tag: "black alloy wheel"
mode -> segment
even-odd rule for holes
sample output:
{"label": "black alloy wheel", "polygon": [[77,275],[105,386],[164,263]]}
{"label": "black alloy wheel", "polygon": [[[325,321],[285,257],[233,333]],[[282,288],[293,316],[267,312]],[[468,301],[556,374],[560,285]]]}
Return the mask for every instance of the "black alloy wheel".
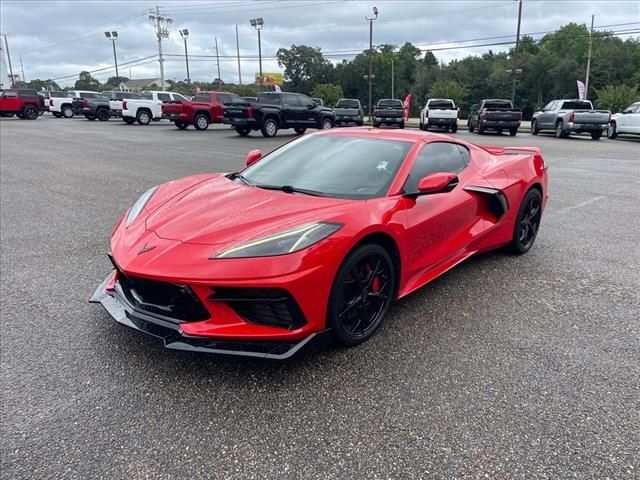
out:
{"label": "black alloy wheel", "polygon": [[335,278],[331,293],[328,314],[328,322],[335,340],[339,343],[346,346],[353,346],[363,342],[370,338],[380,325],[393,299],[395,291],[395,278],[393,262],[385,249],[378,244],[368,244],[360,247],[350,254],[342,265]]}
{"label": "black alloy wheel", "polygon": [[39,112],[37,108],[33,106],[28,106],[24,108],[23,113],[23,117],[26,119],[30,120],[34,120],[38,118],[39,116]]}
{"label": "black alloy wheel", "polygon": [[102,108],[97,110],[96,116],[99,121],[108,121],[110,117],[110,113],[108,109],[104,108]]}
{"label": "black alloy wheel", "polygon": [[521,204],[516,220],[511,248],[514,253],[523,254],[530,250],[534,243],[539,229],[542,211],[542,198],[538,189],[534,188],[527,192]]}

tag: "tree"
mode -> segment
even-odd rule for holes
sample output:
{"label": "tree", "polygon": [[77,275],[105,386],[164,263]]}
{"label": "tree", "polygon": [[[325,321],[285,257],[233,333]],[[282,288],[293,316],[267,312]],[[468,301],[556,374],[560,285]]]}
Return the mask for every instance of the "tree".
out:
{"label": "tree", "polygon": [[333,66],[330,61],[324,58],[320,48],[316,48],[303,45],[292,45],[290,49],[280,48],[276,55],[279,67],[284,68],[284,73],[287,89],[300,93],[309,93],[318,83],[330,83],[333,79]]}
{"label": "tree", "polygon": [[34,89],[38,91],[47,90],[52,91],[61,90],[61,87],[54,81],[50,79],[47,80],[35,79],[29,82],[18,82],[17,86],[20,88]]}
{"label": "tree", "polygon": [[331,106],[335,105],[340,98],[343,98],[343,93],[342,89],[339,85],[333,84],[319,84],[311,91],[311,96],[315,98],[321,98],[327,106]]}
{"label": "tree", "polygon": [[433,85],[428,94],[428,98],[447,98],[451,99],[459,106],[465,102],[469,92],[467,88],[455,81],[447,80],[440,80]]}
{"label": "tree", "polygon": [[100,82],[96,79],[87,71],[82,71],[79,75],[79,79],[75,83],[74,88],[77,90],[98,90],[100,86]]}
{"label": "tree", "polygon": [[118,77],[112,76],[101,86],[101,90],[104,91],[119,90],[120,84],[129,81],[129,78],[120,76]]}
{"label": "tree", "polygon": [[618,86],[609,85],[597,91],[598,98],[596,102],[599,108],[609,109],[613,114],[621,111],[627,107],[633,102],[638,100],[638,94],[637,87],[633,87],[624,85]]}

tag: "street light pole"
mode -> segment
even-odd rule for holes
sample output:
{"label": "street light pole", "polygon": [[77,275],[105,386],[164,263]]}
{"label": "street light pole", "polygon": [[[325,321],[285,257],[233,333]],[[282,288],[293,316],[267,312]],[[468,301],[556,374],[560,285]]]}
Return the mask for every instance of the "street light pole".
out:
{"label": "street light pole", "polygon": [[262,85],[263,75],[262,69],[261,48],[261,36],[260,32],[263,27],[264,23],[263,18],[256,18],[250,20],[250,24],[257,30],[258,36],[259,61],[259,85]]}
{"label": "street light pole", "polygon": [[185,57],[186,65],[187,79],[187,83],[190,84],[190,75],[188,57],[187,41],[189,34],[189,32],[187,28],[179,30],[179,32],[184,41]]}
{"label": "street light pole", "polygon": [[368,86],[368,94],[369,118],[371,121],[372,113],[372,64],[373,54],[372,41],[373,21],[377,20],[378,12],[377,7],[373,7],[374,17],[364,17],[369,23],[370,28],[369,29],[369,63]]}
{"label": "street light pole", "polygon": [[238,24],[235,25],[236,31],[236,41],[237,53],[238,73],[238,77],[239,85],[242,85],[241,73],[240,54],[239,45]]}
{"label": "street light pole", "polygon": [[14,78],[13,74],[11,61],[9,47],[8,43],[7,36],[8,35],[4,34],[5,45],[7,53],[7,57],[9,69],[10,81],[10,85],[12,89],[15,85],[14,84]]}
{"label": "street light pole", "polygon": [[391,98],[394,99],[395,99],[395,84],[394,86],[395,81],[394,66],[394,60],[392,56],[391,61],[391,70],[392,74],[391,83]]}
{"label": "street light pole", "polygon": [[594,19],[595,15],[592,15],[591,24],[591,28],[589,37],[589,41],[588,56],[586,73],[585,86],[585,90],[584,99],[587,100],[588,98],[589,79],[590,75],[590,68],[592,53],[592,45],[594,25]]}
{"label": "street light pole", "polygon": [[114,62],[115,66],[116,78],[119,78],[118,66],[117,59],[115,42],[118,37],[118,33],[117,31],[113,31],[111,32],[104,32],[106,37],[112,41],[113,48]]}
{"label": "street light pole", "polygon": [[522,7],[522,0],[519,0],[517,29],[516,42],[513,54],[512,77],[512,87],[511,100],[512,104],[515,104],[516,83],[517,67],[517,58],[520,36],[521,21]]}

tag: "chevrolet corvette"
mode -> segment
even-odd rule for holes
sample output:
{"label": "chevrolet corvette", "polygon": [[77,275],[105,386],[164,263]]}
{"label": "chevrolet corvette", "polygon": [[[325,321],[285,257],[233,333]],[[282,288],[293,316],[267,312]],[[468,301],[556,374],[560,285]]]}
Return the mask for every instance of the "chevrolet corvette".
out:
{"label": "chevrolet corvette", "polygon": [[234,173],[204,173],[149,188],[121,218],[111,233],[109,257],[113,266],[90,300],[101,304],[117,322],[159,338],[171,349],[282,359],[293,356],[316,339],[330,337],[339,344],[352,347],[370,338],[381,324],[392,302],[418,289],[472,255],[501,247],[522,255],[534,245],[547,199],[547,169],[539,149],[478,146],[451,136],[416,131],[371,129],[367,127],[324,131],[300,137],[263,156],[257,149],[248,154],[245,169]]}

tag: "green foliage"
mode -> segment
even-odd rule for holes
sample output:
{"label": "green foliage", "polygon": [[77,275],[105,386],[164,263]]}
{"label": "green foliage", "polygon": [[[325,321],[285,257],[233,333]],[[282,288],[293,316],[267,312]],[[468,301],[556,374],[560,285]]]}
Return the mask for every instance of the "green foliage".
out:
{"label": "green foliage", "polygon": [[292,45],[290,49],[280,48],[276,55],[279,67],[284,68],[285,86],[287,90],[308,94],[317,83],[330,83],[332,79],[333,66],[329,60],[325,59],[321,52],[321,48],[316,48],[303,45]]}
{"label": "green foliage", "polygon": [[100,86],[100,91],[106,91],[119,90],[120,84],[129,81],[129,78],[120,76],[120,77],[113,76],[108,79],[105,83]]}
{"label": "green foliage", "polygon": [[441,80],[436,82],[429,91],[427,98],[448,98],[453,100],[458,106],[463,104],[468,95],[469,91],[466,87],[455,81],[447,80]]}
{"label": "green foliage", "polygon": [[339,99],[343,97],[343,92],[341,86],[334,84],[318,84],[311,92],[311,96],[315,98],[320,98],[324,101],[325,105],[331,107],[336,104]]}
{"label": "green foliage", "polygon": [[638,94],[637,87],[633,87],[625,85],[613,86],[615,85],[608,85],[596,91],[598,93],[597,101],[596,103],[598,107],[609,110],[613,113],[621,111],[627,107],[633,102],[638,100]]}
{"label": "green foliage", "polygon": [[17,82],[16,86],[19,88],[23,88],[34,89],[38,91],[47,90],[54,91],[61,90],[61,87],[54,81],[50,79],[47,80],[35,79],[29,82]]}
{"label": "green foliage", "polygon": [[100,89],[100,82],[96,79],[87,71],[80,72],[78,80],[75,82],[74,89],[77,90],[83,90],[96,91]]}

